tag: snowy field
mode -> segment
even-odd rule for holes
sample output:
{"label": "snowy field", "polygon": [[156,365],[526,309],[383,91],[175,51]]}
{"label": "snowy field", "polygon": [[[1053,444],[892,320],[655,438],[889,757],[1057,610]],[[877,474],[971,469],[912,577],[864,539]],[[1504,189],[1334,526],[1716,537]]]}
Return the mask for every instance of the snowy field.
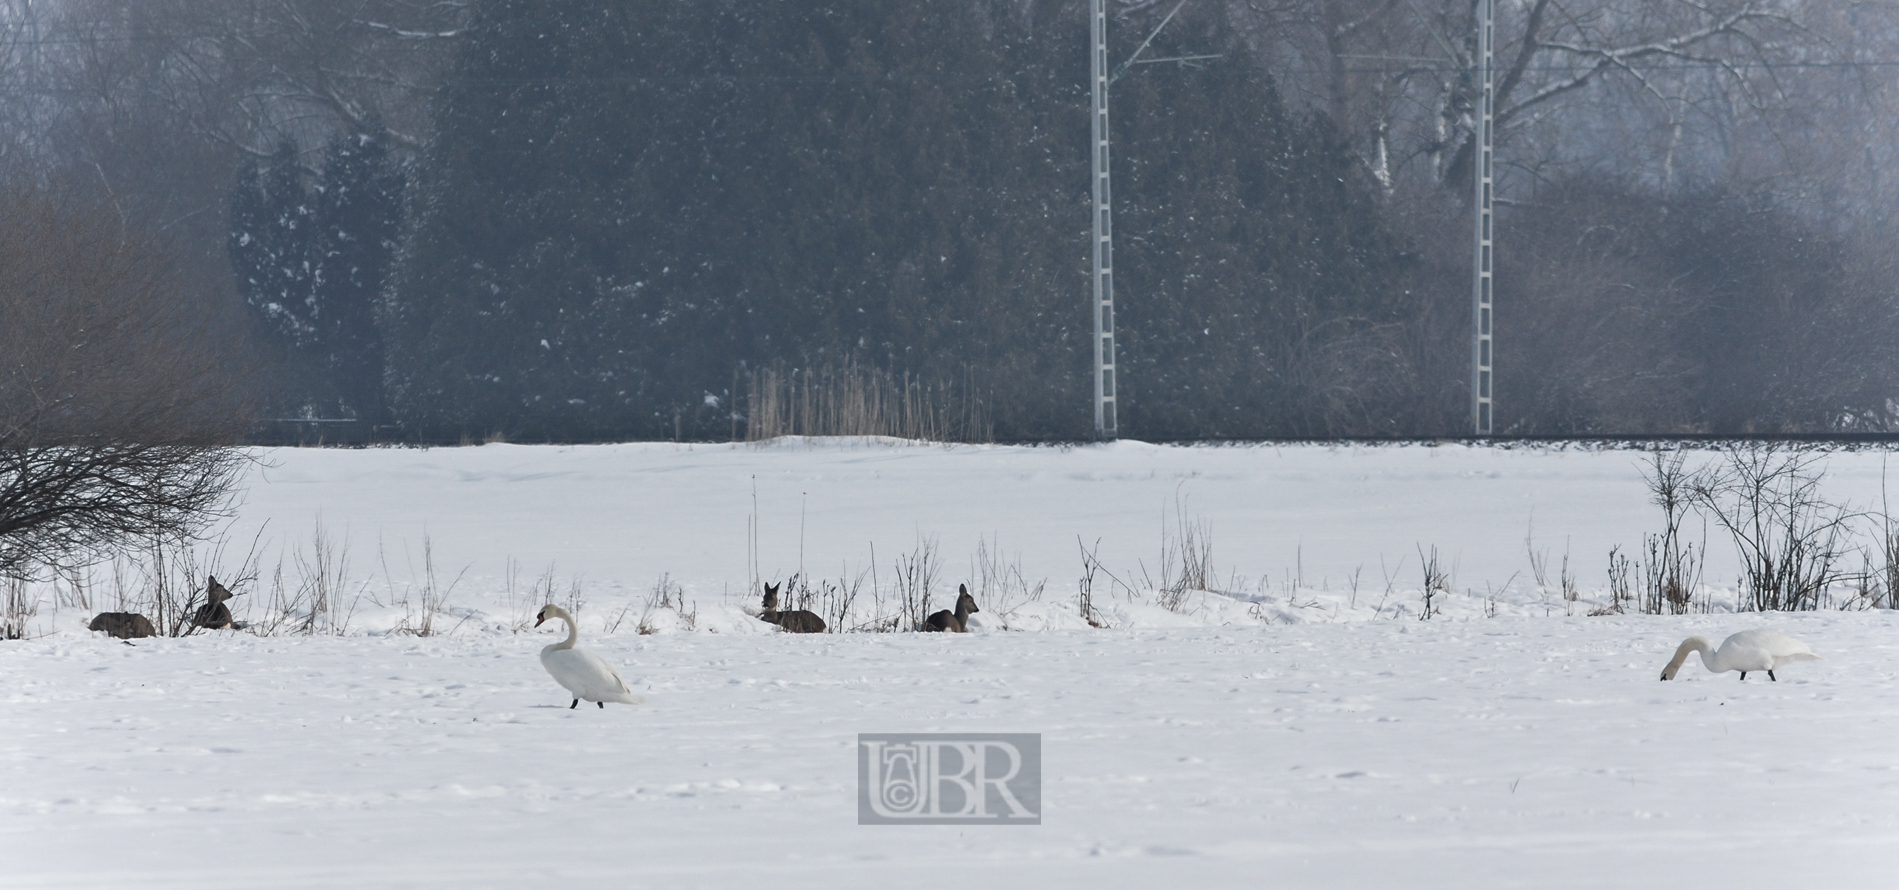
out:
{"label": "snowy field", "polygon": [[[263,622],[273,568],[312,558],[317,523],[348,553],[345,634],[265,637],[230,631],[128,644],[84,632],[88,610],[43,603],[28,640],[0,643],[0,883],[8,887],[619,887],[1282,886],[1315,887],[1890,886],[1899,863],[1899,622],[1887,611],[1762,616],[1721,611],[1732,594],[1714,590],[1710,615],[1584,617],[1600,601],[1609,546],[1633,550],[1657,524],[1634,452],[1443,447],[989,448],[786,442],[767,447],[655,445],[265,452],[217,565],[241,563],[255,539],[260,577],[239,586],[238,617]],[[854,735],[909,732],[1038,732],[1044,737],[1043,825],[1009,828],[856,826]],[[972,578],[979,537],[1044,593],[985,608],[978,634],[786,635],[748,617],[754,527],[759,575],[852,578],[875,567],[886,588],[899,558],[933,538],[941,555],[935,603]],[[534,658],[555,632],[520,631],[539,575],[583,602],[581,645],[617,663],[646,704],[574,711]],[[1097,629],[1079,619],[1080,538],[1119,579],[1158,575],[1162,534],[1183,516],[1205,530],[1220,584],[1170,610],[1096,577]],[[1825,657],[1742,682],[1689,665],[1676,683],[1656,682],[1676,642],[1766,625],[1789,631]],[[1862,451],[1829,457],[1829,493],[1877,508],[1885,456]],[[1569,552],[1585,593],[1575,606],[1531,581],[1529,551]],[[1455,570],[1440,616],[1420,622],[1420,547]],[[428,637],[413,636],[425,545],[447,597]],[[680,586],[694,619],[644,606],[662,573]],[[1711,536],[1709,583],[1733,587],[1732,553]]]}

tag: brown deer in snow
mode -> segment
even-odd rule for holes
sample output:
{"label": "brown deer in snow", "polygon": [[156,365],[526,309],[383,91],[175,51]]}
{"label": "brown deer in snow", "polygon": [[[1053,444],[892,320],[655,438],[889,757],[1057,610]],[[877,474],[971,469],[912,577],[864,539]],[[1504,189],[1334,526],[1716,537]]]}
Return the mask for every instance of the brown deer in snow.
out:
{"label": "brown deer in snow", "polygon": [[236,596],[217,581],[214,576],[208,576],[206,593],[207,603],[195,612],[192,619],[192,626],[213,629],[235,628],[237,626],[229,609],[224,603]]}
{"label": "brown deer in snow", "polygon": [[967,632],[967,622],[969,615],[980,611],[972,596],[968,593],[966,585],[959,584],[959,595],[954,613],[946,610],[936,612],[927,618],[922,629],[927,632],[951,632],[962,633]]}
{"label": "brown deer in snow", "polygon": [[816,613],[806,610],[777,611],[778,595],[782,585],[766,584],[763,600],[763,610],[758,617],[762,620],[777,625],[787,632],[796,633],[823,633],[826,629],[826,624]]}
{"label": "brown deer in snow", "polygon": [[123,612],[106,612],[95,616],[88,628],[93,631],[102,631],[115,638],[122,639],[153,637],[158,634],[149,619],[140,614]]}

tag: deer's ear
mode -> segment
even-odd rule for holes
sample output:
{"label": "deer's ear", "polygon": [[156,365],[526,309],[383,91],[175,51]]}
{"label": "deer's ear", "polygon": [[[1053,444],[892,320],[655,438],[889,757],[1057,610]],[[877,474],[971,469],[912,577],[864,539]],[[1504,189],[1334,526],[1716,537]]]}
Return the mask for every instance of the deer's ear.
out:
{"label": "deer's ear", "polygon": [[964,595],[968,593],[967,589],[966,584],[959,583],[959,595]]}

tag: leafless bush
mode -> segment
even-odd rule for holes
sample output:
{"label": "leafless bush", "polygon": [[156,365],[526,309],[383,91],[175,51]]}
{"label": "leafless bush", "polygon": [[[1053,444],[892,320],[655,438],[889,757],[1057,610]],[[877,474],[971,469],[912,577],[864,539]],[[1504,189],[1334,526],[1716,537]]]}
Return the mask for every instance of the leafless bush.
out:
{"label": "leafless bush", "polygon": [[[422,547],[423,557],[421,575],[417,575],[413,561],[409,566],[411,581],[398,589],[388,568],[386,554],[382,561],[385,583],[390,599],[389,605],[401,607],[405,614],[391,631],[423,637],[437,635],[436,617],[444,613],[448,597],[466,575],[466,567],[446,586],[440,585],[433,561],[432,539],[425,535]],[[576,600],[568,610],[577,615],[580,605],[577,600],[578,580],[575,580]],[[547,579],[551,583],[551,565]],[[333,632],[343,633],[340,628]]]}
{"label": "leafless bush", "polygon": [[275,636],[281,634],[318,635],[345,635],[370,581],[351,580],[349,547],[347,541],[338,543],[329,534],[320,520],[316,525],[307,551],[300,547],[289,552],[290,571],[286,572],[285,558],[279,557],[266,582],[260,578],[257,587],[269,587],[263,618],[250,624],[249,631],[260,636]]}
{"label": "leafless bush", "polygon": [[247,402],[229,367],[235,350],[173,270],[171,259],[148,231],[100,205],[91,206],[41,187],[0,186],[0,357],[0,527],[0,577],[30,577],[42,570],[64,571],[97,562],[120,550],[160,537],[175,546],[193,538],[223,513],[246,457],[227,445],[240,439],[248,419]]}
{"label": "leafless bush", "polygon": [[750,380],[746,441],[760,441],[790,435],[817,436],[888,436],[907,439],[948,442],[993,442],[993,428],[986,403],[975,395],[972,374],[959,385],[948,385],[863,366],[848,360],[809,369],[764,368],[754,372]]}
{"label": "leafless bush", "polygon": [[1078,539],[1083,563],[1083,573],[1078,582],[1078,603],[1080,615],[1089,625],[1097,628],[1105,626],[1097,618],[1092,608],[1095,576],[1103,570],[1097,555],[1099,544],[1098,540],[1093,551]]}
{"label": "leafless bush", "polygon": [[1725,448],[1720,462],[1695,474],[1688,487],[1692,497],[1731,537],[1743,567],[1743,604],[1757,611],[1800,611],[1820,608],[1828,590],[1843,580],[1842,565],[1856,516],[1844,506],[1828,502],[1818,489],[1823,475],[1823,453],[1810,446],[1790,446],[1774,443],[1752,443]]}
{"label": "leafless bush", "polygon": [[1888,593],[1883,574],[1875,564],[1873,554],[1863,549],[1860,554],[1862,562],[1862,571],[1852,574],[1846,579],[1851,595],[1840,607],[1845,610],[1869,610],[1886,608]]}
{"label": "leafless bush", "polygon": [[1693,503],[1693,492],[1690,487],[1690,475],[1685,468],[1685,453],[1679,449],[1667,453],[1659,449],[1650,452],[1650,464],[1643,474],[1653,502],[1664,511],[1664,531],[1659,535],[1644,535],[1643,584],[1641,611],[1651,614],[1685,614],[1699,585],[1706,547],[1682,540],[1682,525]]}
{"label": "leafless bush", "polygon": [[790,603],[784,610],[804,609],[818,615],[825,625],[825,633],[840,633],[858,629],[851,624],[854,619],[854,610],[871,570],[860,570],[854,577],[847,567],[841,569],[837,580],[819,579],[815,586],[805,583],[802,574],[794,575],[784,586],[789,597],[780,604]]}
{"label": "leafless bush", "polygon": [[1592,617],[1625,613],[1628,604],[1634,599],[1632,575],[1634,570],[1633,562],[1615,546],[1609,551],[1608,580],[1611,594],[1609,603],[1598,607],[1589,613]]}
{"label": "leafless bush", "polygon": [[1010,560],[993,539],[987,540],[979,537],[976,551],[972,558],[973,592],[978,600],[985,605],[985,611],[993,616],[1006,627],[1013,612],[1023,604],[1039,601],[1046,588],[1046,578],[1030,584],[1023,575],[1019,557]]}
{"label": "leafless bush", "polygon": [[577,575],[571,578],[562,604],[571,614],[578,616],[586,604],[582,578]]}
{"label": "leafless bush", "polygon": [[[682,626],[689,631],[696,628],[697,610],[688,606],[683,587],[671,579],[669,573],[662,573],[644,599],[641,614],[636,625],[636,632],[642,635],[656,634],[660,629],[653,619],[656,613],[663,610],[675,612],[679,617]],[[607,632],[612,633],[617,629],[619,621],[609,623]]]}
{"label": "leafless bush", "polygon": [[[1566,543],[1566,548],[1559,566],[1556,588],[1565,607],[1565,616],[1573,616],[1575,607],[1580,598]],[[1551,587],[1548,574],[1548,550],[1540,551],[1534,546],[1533,527],[1526,535],[1525,544],[1528,551],[1533,578],[1539,590],[1545,597]],[[1547,598],[1545,601],[1547,614]]]}
{"label": "leafless bush", "polygon": [[298,548],[291,553],[295,574],[294,584],[285,586],[280,566],[273,579],[273,614],[296,616],[295,625],[285,625],[290,631],[306,635],[341,635],[345,633],[358,598],[363,594],[361,585],[347,604],[343,601],[350,586],[350,552],[347,540],[339,543],[330,536],[324,524],[318,519],[313,530],[309,551]]}
{"label": "leafless bush", "polygon": [[896,592],[899,605],[898,627],[912,631],[920,627],[930,611],[931,594],[939,570],[936,538],[932,536],[920,538],[913,552],[899,556],[895,562]]}
{"label": "leafless bush", "polygon": [[1423,571],[1422,606],[1419,620],[1428,620],[1442,607],[1436,601],[1439,596],[1449,595],[1451,582],[1449,574],[1440,564],[1437,548],[1433,546],[1427,555],[1419,544],[1419,554]]}
{"label": "leafless bush", "polygon": [[1559,579],[1562,598],[1565,603],[1566,616],[1573,616],[1575,607],[1580,598],[1576,575],[1570,566],[1569,554],[1566,550],[1561,565]]}
{"label": "leafless bush", "polygon": [[1203,520],[1188,519],[1183,505],[1177,498],[1174,515],[1174,524],[1171,532],[1163,515],[1159,584],[1147,583],[1154,592],[1157,604],[1172,612],[1180,612],[1185,606],[1188,593],[1195,591],[1206,591],[1212,588],[1211,563],[1212,542],[1210,525]]}

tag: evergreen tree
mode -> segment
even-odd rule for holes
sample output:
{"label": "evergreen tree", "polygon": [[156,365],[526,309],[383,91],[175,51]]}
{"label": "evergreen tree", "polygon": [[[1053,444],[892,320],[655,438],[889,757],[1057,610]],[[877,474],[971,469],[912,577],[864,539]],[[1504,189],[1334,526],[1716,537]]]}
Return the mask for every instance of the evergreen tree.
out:
{"label": "evergreen tree", "polygon": [[288,140],[281,141],[262,170],[255,163],[245,166],[232,196],[229,249],[242,296],[263,320],[266,328],[285,348],[304,348],[314,343],[318,335],[316,295],[313,290],[315,250],[315,207],[303,184],[296,145]]}
{"label": "evergreen tree", "polygon": [[383,374],[384,356],[376,309],[397,245],[406,177],[389,158],[387,134],[379,121],[338,136],[327,146],[315,201],[314,230],[316,261],[312,282],[318,334],[314,346],[341,400],[344,412],[373,423],[384,420]]}
{"label": "evergreen tree", "polygon": [[[1216,17],[1204,13],[1175,21],[1153,51],[1160,56],[1223,52],[1223,57],[1200,68],[1157,66],[1117,81],[1114,102],[1117,300],[1122,337],[1122,428],[1158,438],[1215,438],[1379,432],[1405,376],[1383,331],[1406,310],[1394,281],[1404,262],[1399,246],[1382,227],[1377,190],[1329,122],[1288,112],[1270,75],[1252,65],[1241,41]],[[1124,54],[1144,35],[1123,27]]]}
{"label": "evergreen tree", "polygon": [[383,350],[375,311],[397,242],[405,177],[387,156],[386,133],[377,124],[337,136],[326,148],[324,164],[312,188],[306,188],[295,143],[281,142],[266,166],[246,165],[231,196],[229,251],[242,294],[295,371],[290,391],[280,394],[288,409],[380,421],[385,413],[382,386]]}

